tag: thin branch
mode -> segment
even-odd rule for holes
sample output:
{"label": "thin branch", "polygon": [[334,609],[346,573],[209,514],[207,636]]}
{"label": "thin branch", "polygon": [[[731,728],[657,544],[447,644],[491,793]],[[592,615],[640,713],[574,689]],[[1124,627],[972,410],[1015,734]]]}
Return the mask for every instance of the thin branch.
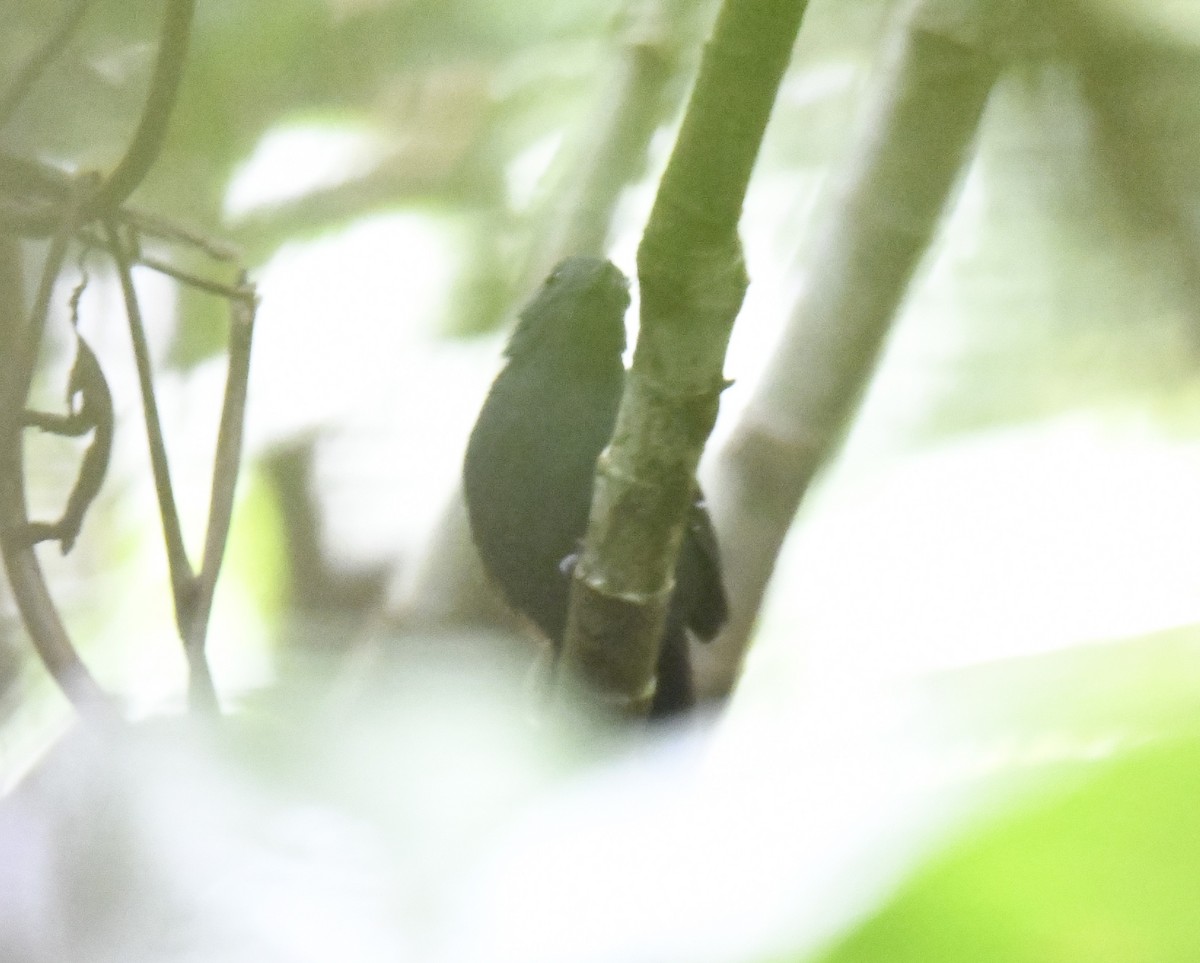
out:
{"label": "thin branch", "polygon": [[178,224],[166,218],[126,205],[118,213],[118,219],[142,235],[178,242],[200,250],[216,261],[237,264],[245,260],[238,246],[210,236],[190,227]]}
{"label": "thin branch", "polygon": [[125,155],[97,193],[90,206],[90,213],[99,216],[114,210],[122,204],[141,182],[159,155],[177,95],[187,53],[195,0],[168,0],[154,71],[150,83],[149,93],[138,128]]}
{"label": "thin branch", "polygon": [[6,125],[41,75],[54,60],[58,58],[81,22],[90,0],[73,0],[61,24],[24,66],[8,90],[0,100],[0,130]]}
{"label": "thin branch", "polygon": [[248,296],[245,286],[239,285],[231,285],[209,279],[173,266],[163,261],[144,255],[139,255],[136,259],[137,264],[172,278],[182,284],[235,301],[246,301]]}
{"label": "thin branch", "polygon": [[[132,266],[142,266],[171,278],[184,285],[232,300],[254,299],[244,284],[229,284],[196,274],[144,254],[138,245],[134,250],[123,249],[122,253]],[[106,236],[97,233],[91,228],[83,228],[76,234],[80,241],[90,248],[109,250],[110,244]],[[117,223],[123,225],[127,223],[121,212],[117,212]]]}
{"label": "thin branch", "polygon": [[[241,255],[238,249],[193,229],[166,219],[124,207],[117,211],[114,220],[118,225],[129,228],[133,236],[134,249],[123,251],[131,264],[146,267],[188,286],[234,300],[253,299],[253,295],[244,284],[230,284],[201,276],[144,254],[140,244],[140,235],[146,235],[196,248],[220,263],[240,263]],[[110,246],[107,237],[89,226],[80,230],[77,236],[88,247],[107,250]]]}
{"label": "thin branch", "polygon": [[43,338],[54,286],[61,272],[73,231],[75,208],[65,216],[53,240],[45,262],[42,276],[28,323],[20,334],[17,346],[15,366],[17,374],[15,398],[11,399],[14,414],[20,412],[30,389],[37,358]]}
{"label": "thin branch", "polygon": [[243,297],[231,302],[229,357],[226,389],[217,439],[208,525],[201,569],[195,585],[194,604],[184,640],[190,668],[189,700],[193,709],[214,712],[218,710],[218,701],[205,655],[206,634],[217,580],[224,555],[240,468],[250,361],[256,305],[253,290],[243,279]]}
{"label": "thin branch", "polygon": [[61,221],[61,213],[78,181],[77,177],[58,168],[32,159],[0,151],[0,224],[6,231],[31,237],[43,237],[54,233]]}
{"label": "thin branch", "polygon": [[176,620],[182,637],[189,619],[194,591],[195,577],[187,558],[170,475],[169,467],[155,393],[148,344],[135,289],[133,285],[130,262],[114,222],[105,221],[105,230],[118,272],[128,317],[143,404],[151,462],[162,522],[175,607]]}

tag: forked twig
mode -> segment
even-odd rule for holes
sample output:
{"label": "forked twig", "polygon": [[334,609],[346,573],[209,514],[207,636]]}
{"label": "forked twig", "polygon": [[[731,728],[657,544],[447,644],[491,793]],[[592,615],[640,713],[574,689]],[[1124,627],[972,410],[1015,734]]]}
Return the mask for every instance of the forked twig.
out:
{"label": "forked twig", "polygon": [[115,223],[105,223],[106,245],[114,257],[124,296],[142,396],[153,472],[166,546],[177,624],[189,666],[189,703],[194,710],[215,714],[219,706],[205,651],[211,607],[232,516],[232,509],[240,463],[256,296],[243,275],[238,287],[220,292],[230,298],[231,318],[227,381],[215,455],[208,524],[200,573],[196,575],[187,558],[154,390],[148,344],[132,276],[132,261]]}
{"label": "forked twig", "polygon": [[[13,361],[0,369],[0,545],[19,606],[42,659],[72,702],[82,710],[99,705],[111,714],[111,705],[72,647],[34,555],[26,505],[21,438],[22,417],[54,287],[72,237],[111,253],[124,299],[142,399],[153,475],[163,528],[176,620],[189,665],[189,701],[194,710],[215,712],[219,704],[205,656],[205,639],[218,575],[229,530],[241,451],[256,295],[243,275],[235,287],[142,255],[137,240],[141,234],[191,246],[222,262],[240,262],[236,248],[124,204],[159,155],[179,88],[196,0],[167,0],[153,75],[138,127],[122,159],[108,176],[71,174],[35,160],[0,153],[0,259],[0,342]],[[208,524],[200,573],[195,574],[187,558],[154,387],[149,348],[131,269],[138,262],[185,284],[229,299],[231,308],[229,367],[214,464]],[[35,56],[0,101],[0,126],[11,115],[46,66],[58,55],[81,17],[88,0],[75,0],[66,21]],[[53,237],[35,304],[27,321],[20,316],[19,250],[13,236]]]}
{"label": "forked twig", "polygon": [[209,515],[201,569],[195,583],[192,609],[183,639],[190,669],[189,699],[194,708],[205,706],[216,709],[216,697],[205,656],[205,641],[216,583],[224,555],[240,468],[251,349],[256,307],[255,295],[242,277],[242,289],[248,296],[230,301],[229,353],[226,387],[216,445]]}
{"label": "forked twig", "polygon": [[[123,248],[123,254],[132,266],[142,266],[168,277],[190,287],[232,300],[253,298],[251,288],[243,284],[230,284],[196,274],[144,253],[139,242],[141,234],[177,242],[200,250],[215,260],[223,262],[239,262],[240,254],[231,246],[223,245],[197,231],[159,219],[149,222],[125,207],[116,212],[114,220],[118,228],[127,227],[132,244]],[[77,235],[88,247],[109,251],[111,245],[106,235],[98,233],[90,227],[80,229]]]}

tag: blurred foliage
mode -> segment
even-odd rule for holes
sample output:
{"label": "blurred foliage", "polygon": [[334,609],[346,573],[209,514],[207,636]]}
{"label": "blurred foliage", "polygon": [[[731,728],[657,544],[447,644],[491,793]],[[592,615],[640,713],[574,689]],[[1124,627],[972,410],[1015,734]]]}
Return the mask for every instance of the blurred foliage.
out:
{"label": "blurred foliage", "polygon": [[[534,191],[514,188],[514,169],[588,123],[588,109],[616,52],[616,1],[300,0],[264,5],[202,0],[181,96],[165,152],[135,200],[245,244],[251,265],[263,265],[284,242],[329,232],[380,209],[405,208],[453,224],[463,256],[444,318],[392,317],[458,334],[493,329],[510,309],[539,218],[553,217],[554,180],[570,172],[534,166]],[[1040,40],[1013,64],[993,98],[976,163],[930,264],[937,281],[919,284],[893,349],[914,341],[919,372],[933,389],[901,443],[1042,415],[1124,392],[1141,396],[1190,379],[1196,362],[1195,237],[1186,233],[1195,195],[1200,103],[1187,5],[1060,0],[1055,42]],[[750,303],[743,328],[788,307],[773,274],[801,271],[830,182],[843,162],[887,17],[896,5],[879,0],[818,0],[811,5],[747,204],[745,238],[763,304]],[[91,0],[79,32],[0,135],[0,146],[72,165],[109,167],[119,155],[138,117],[162,8],[161,0]],[[234,214],[225,212],[231,181],[271,135],[300,125],[363,135],[366,167],[299,197]],[[61,0],[0,0],[0,86],[10,81],[69,6]],[[224,309],[208,297],[184,293],[170,360],[188,368],[221,349]],[[672,2],[663,7],[682,38],[711,7]],[[679,57],[680,90],[696,60],[695,48]],[[651,175],[665,145],[655,144]],[[1168,14],[1178,30],[1160,28]]]}
{"label": "blurred foliage", "polygon": [[875,961],[936,963],[966,959],[987,963],[1095,963],[1099,961],[1174,963],[1194,960],[1200,943],[1200,924],[1194,911],[1195,878],[1200,870],[1200,838],[1193,809],[1200,789],[1200,741],[1191,736],[1148,747],[1106,765],[1081,789],[1008,820],[1005,824],[961,841],[913,878],[886,907],[820,959],[826,963]]}
{"label": "blurred foliage", "polygon": [[731,716],[716,731],[669,732],[638,739],[575,719],[531,727],[513,693],[526,685],[523,657],[486,638],[431,636],[403,652],[377,653],[331,687],[328,664],[315,661],[297,683],[259,693],[217,731],[160,715],[116,735],[76,729],[0,807],[0,953],[7,963],[68,959],[141,963],[316,960],[593,961],[895,960],[1066,963],[1189,960],[1196,942],[1191,882],[1200,863],[1200,840],[1190,814],[1198,787],[1196,634],[1159,637],[948,673],[911,699],[828,696],[829,705]]}
{"label": "blurred foliage", "polygon": [[[540,142],[576,125],[611,57],[616,2],[605,0],[554,3],[303,0],[257,7],[228,0],[200,2],[191,55],[167,148],[138,196],[139,202],[239,239],[259,265],[285,240],[337,227],[381,207],[417,205],[471,225],[461,291],[446,327],[460,333],[494,328],[512,301],[531,220],[507,182],[514,160]],[[969,233],[989,232],[1001,240],[960,266],[963,309],[979,316],[980,348],[965,360],[964,392],[946,399],[944,428],[969,427],[1076,400],[1059,375],[1120,368],[1128,340],[1099,342],[1098,327],[1144,315],[1145,298],[1178,316],[1179,245],[1163,245],[1162,178],[1174,199],[1196,193],[1193,141],[1200,128],[1193,48],[1187,42],[1187,10],[1176,10],[1173,34],[1160,28],[1165,15],[1155,3],[1059,2],[1057,45],[1040,45],[1001,89],[981,148],[989,209]],[[0,146],[77,165],[107,167],[115,161],[138,116],[162,5],[158,0],[92,0],[78,34],[0,136]],[[804,252],[812,189],[840,159],[884,19],[893,6],[880,0],[813,3],[759,168],[762,182],[786,175],[793,186],[783,220],[750,226],[774,247]],[[379,136],[367,171],[348,183],[230,221],[223,210],[231,179],[271,131],[295,124],[356,125]],[[0,85],[7,83],[68,5],[50,0],[2,0]],[[211,307],[188,295],[173,358],[193,364],[218,348]],[[1014,351],[1041,358],[1041,369],[1027,373],[1033,393],[1023,405],[999,356]],[[1096,256],[1127,278],[1114,297],[1089,298]],[[1109,134],[1114,116],[1136,126],[1124,136],[1141,154],[1114,154]],[[1158,203],[1136,228],[1124,200],[1145,195],[1150,182]],[[1019,306],[999,296],[993,281],[1016,275],[1028,278]],[[1057,231],[1045,234],[1047,214],[1077,237],[1065,246]],[[1052,380],[1059,399],[1046,398],[1041,387]],[[665,7],[683,25],[681,4]],[[1178,359],[1174,335],[1164,353]],[[680,63],[685,74],[694,62],[694,52]],[[1041,273],[1029,261],[1054,265]]]}
{"label": "blurred foliage", "polygon": [[[127,142],[140,114],[153,57],[162,5],[158,0],[133,0],[125,2],[91,3],[71,41],[41,75],[40,79],[0,134],[0,140],[7,151],[35,153],[73,167],[112,167]],[[0,37],[0,84],[7,86],[63,20],[71,4],[57,0],[5,0],[0,6],[0,21],[6,26]]]}
{"label": "blurred foliage", "polygon": [[[465,209],[475,214],[479,239],[503,244],[507,207],[503,170],[516,154],[566,121],[579,97],[593,87],[614,5],[605,0],[528,4],[452,2],[341,3],[311,0],[257,6],[224,0],[198,3],[191,53],[167,146],[135,200],[157,211],[233,237],[248,247],[251,263],[262,263],[284,239],[340,226],[365,213],[400,204],[436,204],[452,215]],[[136,123],[152,58],[161,2],[94,0],[75,36],[0,135],[3,149],[31,153],[75,167],[112,167]],[[313,118],[334,128],[356,121],[379,133],[383,151],[355,189],[312,196],[278,210],[259,213],[231,231],[222,211],[232,176],[271,130]],[[0,87],[8,82],[61,16],[66,5],[45,0],[3,0]],[[176,359],[192,363],[216,349],[207,310],[189,297],[180,336],[196,343],[175,348]],[[494,295],[467,306],[493,320],[464,323],[465,329],[493,326],[502,301]],[[483,274],[495,277],[497,254],[481,249]]]}
{"label": "blurred foliage", "polygon": [[[866,410],[895,448],[1087,405],[1153,398],[1159,414],[1194,434],[1198,350],[1196,197],[1200,187],[1199,5],[1148,0],[1062,0],[1055,43],[1037,45],[1012,64],[992,97],[976,161],[912,296]],[[263,266],[286,243],[332,232],[379,210],[404,209],[449,224],[464,255],[444,319],[420,317],[388,304],[364,324],[425,326],[455,335],[493,329],[511,306],[540,217],[552,217],[556,177],[560,143],[585,126],[612,54],[612,0],[287,0],[275,3],[200,0],[190,63],[166,150],[135,201],[243,243],[252,266]],[[826,958],[831,961],[972,959],[1064,963],[1086,960],[1191,960],[1200,941],[1189,900],[1200,859],[1192,809],[1200,766],[1196,741],[1177,736],[1200,691],[1193,629],[1158,638],[948,674],[923,684],[922,704],[951,703],[953,721],[931,716],[928,736],[1037,739],[1081,729],[1108,735],[1136,717],[1137,740],[1175,731],[1175,740],[1098,764],[1088,785],[957,840]],[[884,0],[813,0],[748,201],[744,232],[756,284],[742,330],[784,313],[846,151],[888,14],[897,6]],[[113,165],[138,118],[161,10],[160,0],[93,0],[79,33],[0,136],[0,147],[79,167]],[[104,548],[79,546],[86,586],[68,586],[63,605],[86,639],[85,652],[120,689],[148,668],[150,647],[130,644],[131,631],[163,653],[153,668],[178,680],[180,656],[146,600],[161,589],[161,550],[127,534],[148,515],[111,509]],[[301,126],[351,134],[365,143],[363,167],[301,195],[238,212],[226,211],[232,181],[271,135]],[[300,567],[284,553],[280,501],[254,471],[248,473],[225,574],[247,609],[274,613]],[[64,13],[62,0],[0,0],[0,89]],[[224,346],[224,309],[207,297],[185,293],[170,358],[181,368],[196,366]],[[0,619],[0,694],[14,676],[7,598]],[[51,703],[43,681],[22,706],[42,728]],[[244,643],[245,623],[227,621],[213,635],[231,651]],[[912,574],[915,536],[885,578],[899,584]],[[401,799],[434,765],[430,751],[394,791]],[[366,752],[356,775],[366,786],[388,764]],[[395,421],[435,419],[437,403],[404,410]],[[682,3],[668,7],[683,24],[709,7]],[[338,628],[309,619],[311,629],[342,645]],[[297,377],[295,393],[321,393],[327,386]],[[397,362],[363,349],[362,368]],[[333,339],[348,321],[340,316],[320,320]],[[697,52],[680,56],[680,92]],[[663,140],[647,161],[650,181],[666,147]],[[516,186],[522,164],[533,170],[531,189]],[[756,772],[774,778],[781,761],[774,756]],[[757,739],[764,746],[780,732],[775,720]],[[430,513],[429,501],[410,497],[409,511]],[[720,843],[724,826],[696,835]]]}

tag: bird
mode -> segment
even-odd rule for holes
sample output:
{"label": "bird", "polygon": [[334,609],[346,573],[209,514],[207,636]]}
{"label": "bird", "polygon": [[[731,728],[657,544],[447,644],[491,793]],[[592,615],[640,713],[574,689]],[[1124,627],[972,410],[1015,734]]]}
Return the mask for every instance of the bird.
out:
{"label": "bird", "polygon": [[[630,303],[628,278],[607,259],[575,255],[559,263],[521,313],[504,351],[505,363],[491,386],[469,437],[463,465],[463,488],[471,534],[487,573],[509,606],[533,623],[560,653],[565,633],[572,572],[587,527],[597,460],[611,438],[624,386],[625,314]],[[656,688],[649,712],[651,719],[679,716],[695,707],[696,697],[687,633],[705,641],[714,637],[728,616],[716,535],[697,484],[680,551],[656,669]]]}

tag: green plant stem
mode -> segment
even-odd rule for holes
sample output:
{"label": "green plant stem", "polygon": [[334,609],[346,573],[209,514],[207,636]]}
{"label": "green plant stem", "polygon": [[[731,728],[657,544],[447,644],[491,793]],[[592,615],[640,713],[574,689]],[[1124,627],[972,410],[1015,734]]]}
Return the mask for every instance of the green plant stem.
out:
{"label": "green plant stem", "polygon": [[725,0],[704,53],[696,83],[637,255],[641,293],[641,330],[612,442],[600,459],[587,537],[575,575],[563,665],[599,694],[600,702],[637,715],[648,709],[664,617],[686,516],[695,492],[695,469],[718,408],[725,348],[747,284],[737,231],[746,189],[806,4],[803,0]]}

